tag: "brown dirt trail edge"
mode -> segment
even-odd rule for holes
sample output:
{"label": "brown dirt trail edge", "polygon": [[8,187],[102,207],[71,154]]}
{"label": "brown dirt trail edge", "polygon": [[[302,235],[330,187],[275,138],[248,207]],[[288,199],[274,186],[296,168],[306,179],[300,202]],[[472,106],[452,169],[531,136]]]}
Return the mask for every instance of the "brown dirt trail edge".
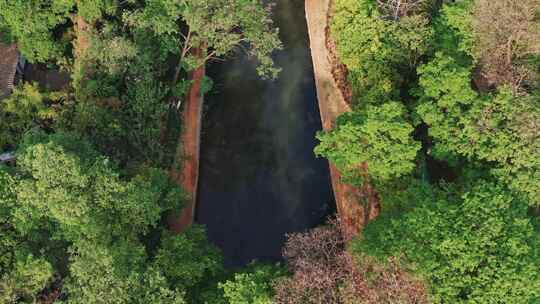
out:
{"label": "brown dirt trail edge", "polygon": [[[331,0],[306,0],[305,5],[306,16],[309,30],[311,54],[313,62],[317,93],[323,129],[328,130],[332,128],[338,116],[352,110],[350,106],[346,101],[333,75],[332,55],[327,47],[328,19],[332,3]],[[371,219],[377,216],[378,212],[378,208],[369,208],[366,211],[363,206],[359,203],[359,198],[366,195],[356,188],[341,182],[341,177],[339,171],[330,163],[330,172],[337,208],[343,227],[343,231],[346,238],[350,238],[358,234],[364,225]],[[369,201],[368,206],[372,206],[369,192],[367,196]],[[368,185],[367,189],[372,189]]]}
{"label": "brown dirt trail edge", "polygon": [[[192,83],[184,102],[181,118],[183,127],[181,132],[175,157],[175,161],[169,172],[170,178],[188,194],[188,199],[185,206],[182,210],[180,216],[174,215],[169,216],[168,220],[169,228],[176,233],[182,232],[192,225],[194,221],[199,170],[200,135],[201,127],[201,120],[203,101],[203,97],[201,94],[201,87],[203,79],[205,75],[205,66],[204,65],[192,71],[190,77]],[[192,52],[196,55],[202,56],[202,51],[198,49]]]}

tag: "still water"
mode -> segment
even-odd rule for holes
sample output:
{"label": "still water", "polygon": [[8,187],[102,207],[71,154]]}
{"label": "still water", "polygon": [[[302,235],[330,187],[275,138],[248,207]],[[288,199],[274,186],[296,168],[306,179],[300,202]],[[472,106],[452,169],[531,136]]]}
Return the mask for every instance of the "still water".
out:
{"label": "still water", "polygon": [[255,259],[261,261],[274,261],[279,260],[286,233],[306,230],[323,222],[335,205],[331,188],[327,161],[314,157],[313,150],[316,144],[315,133],[321,129],[304,9],[304,0],[278,0],[273,12],[275,25],[280,28],[280,35],[285,50],[275,53],[275,61],[283,69],[278,79],[274,81],[260,80],[255,71],[255,62],[240,53],[223,63],[211,65],[207,74],[214,80],[214,91],[207,95],[202,130],[197,222],[206,225],[210,240],[223,250],[227,266],[241,266]]}

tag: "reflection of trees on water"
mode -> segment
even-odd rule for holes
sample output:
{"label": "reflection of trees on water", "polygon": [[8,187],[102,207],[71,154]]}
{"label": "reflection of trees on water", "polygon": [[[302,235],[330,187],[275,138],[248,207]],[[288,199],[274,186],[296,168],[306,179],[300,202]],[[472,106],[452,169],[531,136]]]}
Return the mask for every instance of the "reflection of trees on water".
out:
{"label": "reflection of trees on water", "polygon": [[327,163],[323,160],[314,158],[313,149],[315,145],[315,132],[321,128],[320,117],[318,110],[304,15],[303,1],[282,0],[275,6],[274,17],[277,26],[281,27],[280,35],[285,49],[274,55],[275,62],[284,70],[276,81],[264,81],[257,76],[254,62],[239,53],[227,62],[214,64],[209,67],[209,74],[214,80],[214,90],[206,99],[206,112],[204,116],[201,143],[201,167],[199,189],[198,218],[201,223],[207,225],[210,239],[220,246],[229,262],[235,264],[248,262],[252,258],[279,258],[285,233],[307,229],[320,223],[327,213],[332,196]]}

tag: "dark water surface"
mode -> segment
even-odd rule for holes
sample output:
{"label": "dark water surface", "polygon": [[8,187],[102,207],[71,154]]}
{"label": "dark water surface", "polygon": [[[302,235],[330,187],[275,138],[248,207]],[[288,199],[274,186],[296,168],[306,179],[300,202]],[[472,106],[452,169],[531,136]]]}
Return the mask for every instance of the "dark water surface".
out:
{"label": "dark water surface", "polygon": [[286,233],[304,230],[320,224],[334,207],[327,162],[314,156],[313,149],[316,144],[315,133],[322,128],[317,103],[304,10],[304,0],[278,0],[274,12],[274,22],[280,29],[280,36],[284,44],[284,50],[277,53],[275,57],[277,64],[284,69],[276,81],[263,81],[256,75],[254,62],[240,54],[224,63],[211,65],[209,75],[215,82],[213,91],[206,99],[207,108],[203,120],[197,221],[207,226],[210,240],[222,249],[228,266],[240,266],[254,259],[261,261],[274,261],[279,259]]}

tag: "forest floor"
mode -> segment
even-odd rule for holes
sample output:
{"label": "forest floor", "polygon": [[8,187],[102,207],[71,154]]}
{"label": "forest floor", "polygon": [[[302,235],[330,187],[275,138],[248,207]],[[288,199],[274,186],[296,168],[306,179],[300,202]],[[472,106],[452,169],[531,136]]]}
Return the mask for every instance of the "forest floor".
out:
{"label": "forest floor", "polygon": [[[350,104],[350,91],[343,81],[343,76],[336,72],[344,69],[336,59],[337,58],[329,48],[328,25],[329,18],[331,11],[332,0],[306,0],[305,7],[310,39],[310,44],[322,124],[324,130],[330,130],[339,116],[344,113],[352,111]],[[357,234],[368,220],[376,216],[378,212],[378,208],[369,208],[365,210],[359,200],[363,195],[360,190],[342,182],[339,171],[330,163],[331,177],[338,213],[342,223],[345,236],[349,238]]]}
{"label": "forest floor", "polygon": [[182,124],[179,141],[179,147],[176,152],[174,164],[169,172],[171,179],[187,193],[188,197],[186,204],[182,210],[180,216],[176,215],[169,218],[169,223],[170,229],[178,233],[183,231],[193,224],[196,207],[199,170],[200,136],[202,115],[203,97],[201,94],[201,87],[203,79],[205,75],[205,66],[203,65],[191,72],[191,78],[192,84],[184,101],[181,120]]}

